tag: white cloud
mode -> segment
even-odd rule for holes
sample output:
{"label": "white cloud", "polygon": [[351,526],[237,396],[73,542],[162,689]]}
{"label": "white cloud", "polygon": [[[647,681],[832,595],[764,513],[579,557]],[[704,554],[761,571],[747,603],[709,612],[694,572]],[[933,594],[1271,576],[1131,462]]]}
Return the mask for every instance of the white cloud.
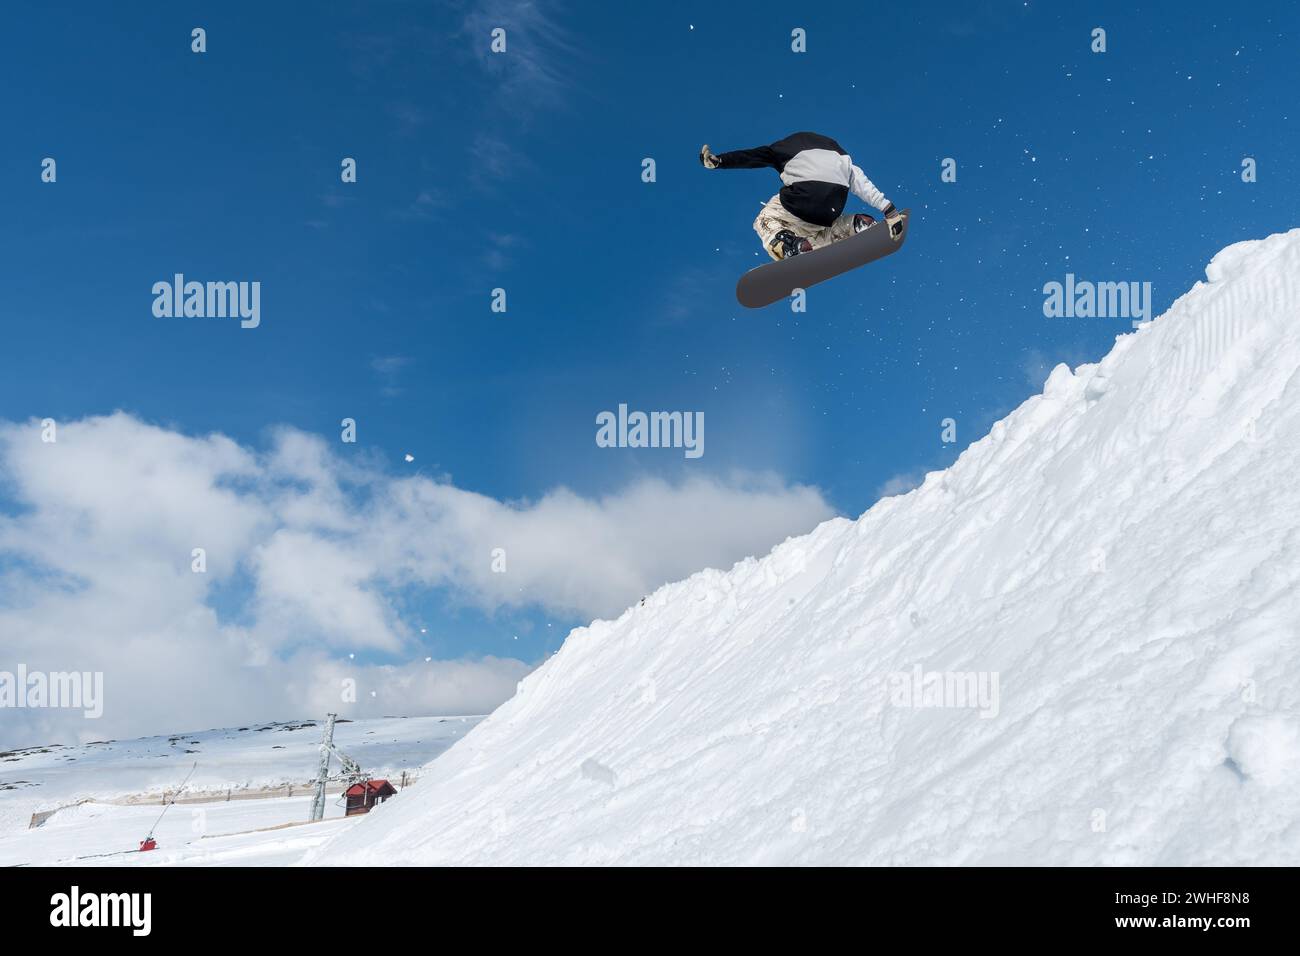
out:
{"label": "white cloud", "polygon": [[1087,351],[1079,343],[1054,347],[1052,356],[1036,348],[1027,349],[1023,354],[1021,360],[1021,370],[1027,383],[1035,389],[1042,389],[1052,369],[1063,362],[1072,368],[1093,360]]}
{"label": "white cloud", "polygon": [[[537,106],[558,106],[573,83],[565,68],[581,56],[581,50],[554,16],[533,0],[486,0],[471,5],[463,20],[461,34],[481,65],[497,83],[498,102],[516,115],[528,117]],[[506,31],[506,52],[494,53],[491,48],[492,32],[499,28]]]}
{"label": "white cloud", "polygon": [[884,498],[904,494],[918,487],[923,483],[927,473],[924,469],[914,469],[914,470],[897,474],[886,480],[877,490],[877,497]]}
{"label": "white cloud", "polygon": [[527,174],[536,167],[527,154],[502,137],[487,133],[480,133],[473,138],[468,147],[468,182],[480,189],[490,192],[500,189],[505,180]]}
{"label": "white cloud", "polygon": [[[402,617],[403,594],[443,589],[450,600],[486,611],[533,606],[586,617],[617,614],[648,591],[706,566],[723,567],[813,526],[833,513],[817,490],[761,476],[701,477],[674,484],[646,478],[603,497],[585,498],[560,487],[531,502],[503,502],[424,476],[398,477],[335,443],[289,428],[272,431],[267,449],[251,449],[220,435],[191,436],[119,413],[59,424],[57,443],[43,443],[38,422],[0,423],[0,669],[87,670],[105,672],[105,715],[96,722],[56,710],[14,711],[0,723],[0,746],[62,737],[102,738],[311,714],[339,705],[339,682],[348,675],[364,689],[353,713],[484,712],[507,697],[529,666],[517,660],[425,661],[417,628]],[[369,651],[394,663],[355,665],[346,655]],[[205,549],[207,573],[191,571],[194,548]],[[505,549],[505,574],[492,571],[495,548]]]}
{"label": "white cloud", "polygon": [[374,357],[371,361],[371,366],[373,370],[382,375],[393,375],[411,363],[412,359],[406,356],[394,355]]}
{"label": "white cloud", "polygon": [[[805,532],[834,513],[815,488],[786,485],[773,477],[737,476],[725,482],[701,477],[674,484],[645,478],[616,493],[589,500],[561,487],[534,502],[508,503],[421,478],[390,483],[367,534],[373,537],[367,550],[385,556],[386,567],[402,567],[427,586],[452,582],[468,601],[484,608],[538,603],[553,610],[595,616],[616,614],[652,589],[707,566],[727,567],[741,558],[766,551],[791,534]],[[504,550],[507,571],[502,575],[491,570],[494,548]]]}
{"label": "white cloud", "polygon": [[396,210],[394,214],[397,218],[405,220],[432,220],[447,210],[450,205],[450,200],[442,191],[434,189],[424,188],[419,190],[415,198],[400,209]]}
{"label": "white cloud", "polygon": [[256,548],[253,561],[256,576],[259,631],[267,643],[297,643],[314,637],[330,646],[399,652],[403,645],[400,623],[380,588],[368,584],[377,577],[374,565],[355,549],[317,534],[281,529]]}
{"label": "white cloud", "polygon": [[401,372],[414,361],[410,357],[398,355],[387,355],[373,358],[370,363],[371,369],[375,372],[381,383],[381,393],[388,397],[394,397],[401,394],[403,390],[400,384]]}

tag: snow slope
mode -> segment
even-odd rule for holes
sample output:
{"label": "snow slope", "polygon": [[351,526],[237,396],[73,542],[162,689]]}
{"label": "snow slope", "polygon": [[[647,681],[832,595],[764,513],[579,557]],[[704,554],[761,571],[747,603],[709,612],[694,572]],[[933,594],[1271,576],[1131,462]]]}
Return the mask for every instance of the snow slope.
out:
{"label": "snow slope", "polygon": [[[833,520],[725,573],[711,570],[664,588],[619,618],[574,630],[559,653],[521,683],[519,693],[431,766],[414,791],[307,854],[308,863],[653,864],[1300,864],[1300,234],[1299,230],[1224,248],[1200,282],[1162,317],[1118,341],[1100,364],[1054,369],[1045,387],[916,491],[878,503],[857,521]],[[997,699],[979,708],[906,706],[890,674],[933,671],[997,675]]]}
{"label": "snow slope", "polygon": [[[113,800],[142,795],[157,796],[177,788],[193,767],[186,799],[207,792],[224,797],[225,792],[307,785],[316,775],[322,729],[316,721],[277,722],[156,737],[91,743],[75,746],[53,745],[0,752],[0,839],[27,828],[32,814],[85,799]],[[335,743],[376,776],[400,777],[402,770],[414,770],[439,755],[483,718],[475,716],[390,718],[341,722],[336,725]],[[0,862],[7,856],[0,846]]]}
{"label": "snow slope", "polygon": [[[191,804],[179,803],[165,810],[159,804],[125,806],[88,802],[61,811],[38,828],[0,834],[0,867],[21,865],[130,866],[163,866],[280,865],[291,863],[339,829],[354,825],[360,817],[345,818],[342,799],[332,795],[327,800],[324,822],[305,823],[310,814],[311,796],[299,796]],[[152,831],[159,847],[150,852],[137,852],[140,841]]]}

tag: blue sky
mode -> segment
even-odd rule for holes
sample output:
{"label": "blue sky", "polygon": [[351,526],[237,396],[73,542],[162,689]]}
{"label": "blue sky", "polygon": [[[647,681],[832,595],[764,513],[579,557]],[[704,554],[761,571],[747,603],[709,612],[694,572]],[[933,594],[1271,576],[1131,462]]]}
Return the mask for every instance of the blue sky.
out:
{"label": "blue sky", "polygon": [[[281,426],[317,436],[394,478],[415,473],[503,502],[535,501],[558,486],[595,500],[642,480],[771,473],[783,486],[814,485],[832,510],[857,516],[881,494],[946,464],[1040,386],[1052,364],[1099,359],[1127,319],[1044,319],[1042,284],[1065,276],[1152,282],[1156,315],[1191,285],[1217,249],[1295,226],[1300,213],[1295,50],[1300,14],[1287,4],[963,3],[892,5],[325,2],[311,5],[228,3],[75,4],[7,11],[0,49],[5,148],[0,154],[0,299],[5,331],[0,420],[69,422],[120,410],[149,425],[195,437],[215,433],[264,452]],[[737,275],[764,260],[749,223],[779,184],[773,171],[703,171],[696,152],[760,145],[802,128],[835,136],[890,198],[916,217],[901,254],[811,290],[807,312],[742,310],[732,295]],[[430,630],[398,651],[364,649],[366,660],[494,654],[536,663],[584,616],[551,606],[475,607],[451,585],[394,589],[394,612]],[[261,281],[262,324],[153,318],[150,287],[178,271],[197,279]],[[706,455],[596,447],[595,414],[618,406],[705,412]],[[235,568],[206,600],[233,621],[251,584]],[[338,447],[339,420],[358,420],[358,446]],[[12,515],[29,506],[11,484],[0,495]],[[340,183],[340,159],[357,159],[358,183]],[[58,183],[40,182],[40,159],[57,159]],[[507,52],[488,52],[492,27],[507,29]],[[192,27],[207,29],[207,53],[190,52]],[[1241,160],[1256,157],[1259,182],[1242,183]],[[1106,28],[1108,52],[1090,52],[1090,31]],[[495,287],[507,290],[508,313],[489,310]],[[793,28],[807,30],[807,53],[790,51]],[[957,160],[957,182],[940,182],[943,158]],[[945,417],[957,420],[957,443],[939,440]],[[641,182],[644,157],[656,160],[657,182]]]}

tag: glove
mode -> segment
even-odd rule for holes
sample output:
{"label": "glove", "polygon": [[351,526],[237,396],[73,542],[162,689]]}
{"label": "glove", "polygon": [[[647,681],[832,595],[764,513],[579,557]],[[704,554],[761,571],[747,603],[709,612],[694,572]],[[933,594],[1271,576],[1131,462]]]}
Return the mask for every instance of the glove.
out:
{"label": "glove", "polygon": [[702,165],[709,169],[717,169],[720,165],[720,161],[716,155],[712,153],[708,145],[706,144],[701,147],[700,154],[700,160]]}
{"label": "glove", "polygon": [[891,201],[882,212],[888,225],[891,239],[897,241],[902,237],[904,224],[901,216]]}

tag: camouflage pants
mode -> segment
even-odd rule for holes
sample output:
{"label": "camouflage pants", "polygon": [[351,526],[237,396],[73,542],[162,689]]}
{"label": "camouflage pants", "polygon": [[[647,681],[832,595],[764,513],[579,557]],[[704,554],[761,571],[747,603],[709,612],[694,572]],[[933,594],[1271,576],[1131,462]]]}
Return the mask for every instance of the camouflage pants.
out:
{"label": "camouflage pants", "polygon": [[780,230],[788,230],[797,236],[809,239],[814,249],[819,248],[848,237],[854,234],[853,214],[843,214],[831,226],[824,227],[809,223],[793,215],[781,204],[778,193],[765,203],[753,225],[763,244],[764,248],[773,259],[779,258],[771,251],[770,243]]}

